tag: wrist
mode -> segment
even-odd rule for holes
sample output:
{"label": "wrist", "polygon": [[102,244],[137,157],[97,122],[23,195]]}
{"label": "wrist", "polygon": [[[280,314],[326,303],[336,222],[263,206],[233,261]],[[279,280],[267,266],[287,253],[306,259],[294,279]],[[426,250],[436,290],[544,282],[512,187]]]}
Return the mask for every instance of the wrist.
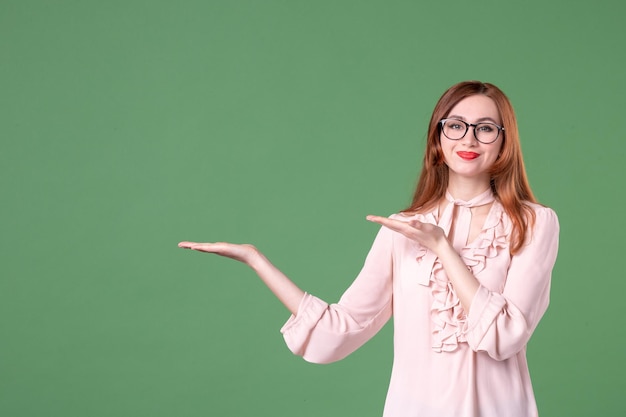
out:
{"label": "wrist", "polygon": [[439,258],[443,258],[447,257],[451,255],[458,255],[458,254],[452,245],[447,238],[444,237],[438,244],[434,251]]}
{"label": "wrist", "polygon": [[246,258],[245,263],[251,268],[256,271],[260,271],[258,270],[268,263],[267,259],[255,246],[251,246],[249,254]]}

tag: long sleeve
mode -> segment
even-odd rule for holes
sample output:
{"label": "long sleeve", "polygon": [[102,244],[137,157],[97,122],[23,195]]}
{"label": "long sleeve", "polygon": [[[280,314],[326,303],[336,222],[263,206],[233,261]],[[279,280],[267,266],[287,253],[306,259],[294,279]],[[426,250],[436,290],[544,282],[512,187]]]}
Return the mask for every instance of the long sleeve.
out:
{"label": "long sleeve", "polygon": [[353,283],[346,291],[337,304],[329,304],[309,294],[305,295],[300,304],[297,315],[291,317],[281,330],[288,346],[293,353],[304,357],[307,361],[317,363],[328,363],[342,359],[357,349],[378,332],[391,316],[392,310],[392,260],[393,232],[386,228],[381,228],[374,242],[361,271]]}
{"label": "long sleeve", "polygon": [[536,209],[536,220],[526,244],[519,253],[513,256],[508,270],[504,291],[500,293],[492,291],[481,285],[473,299],[468,316],[467,341],[473,351],[485,351],[495,360],[504,360],[520,352],[526,345],[538,323],[548,307],[551,276],[558,249],[559,224],[556,214],[549,208],[541,207]]}

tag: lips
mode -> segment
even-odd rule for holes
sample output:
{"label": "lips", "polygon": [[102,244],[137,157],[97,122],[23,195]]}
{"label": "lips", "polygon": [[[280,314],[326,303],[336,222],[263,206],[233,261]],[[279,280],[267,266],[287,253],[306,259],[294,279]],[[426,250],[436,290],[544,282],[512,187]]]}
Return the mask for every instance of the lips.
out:
{"label": "lips", "polygon": [[457,154],[460,157],[465,160],[472,160],[480,156],[480,154],[474,152],[458,151]]}

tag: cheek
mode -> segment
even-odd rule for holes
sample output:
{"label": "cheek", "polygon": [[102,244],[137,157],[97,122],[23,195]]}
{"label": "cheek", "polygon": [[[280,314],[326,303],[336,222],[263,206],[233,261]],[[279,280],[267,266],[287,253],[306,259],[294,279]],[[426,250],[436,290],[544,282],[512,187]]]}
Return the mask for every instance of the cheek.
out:
{"label": "cheek", "polygon": [[504,140],[505,139],[501,138],[498,140],[497,153],[499,155],[501,154],[503,150]]}
{"label": "cheek", "polygon": [[501,153],[502,155],[503,147],[501,143],[496,152],[497,156],[497,160],[498,158],[499,160]]}
{"label": "cheek", "polygon": [[500,159],[501,149],[501,147],[499,147],[494,149],[490,152],[489,165],[492,166]]}
{"label": "cheek", "polygon": [[447,165],[448,163],[448,161],[452,153],[452,150],[450,146],[443,146],[443,144],[440,148],[440,153],[442,161],[443,162]]}
{"label": "cheek", "polygon": [[445,154],[449,154],[451,151],[451,145],[449,140],[445,141],[440,139],[439,144],[440,151],[445,155]]}
{"label": "cheek", "polygon": [[497,146],[493,146],[493,148],[489,151],[493,156],[494,161],[500,158],[501,153],[503,148],[502,143],[501,141],[498,141],[498,145]]}
{"label": "cheek", "polygon": [[446,163],[447,165],[446,156],[449,152],[444,145],[445,142],[441,140],[441,138],[440,137],[438,144],[438,145],[435,149],[435,158],[437,163]]}

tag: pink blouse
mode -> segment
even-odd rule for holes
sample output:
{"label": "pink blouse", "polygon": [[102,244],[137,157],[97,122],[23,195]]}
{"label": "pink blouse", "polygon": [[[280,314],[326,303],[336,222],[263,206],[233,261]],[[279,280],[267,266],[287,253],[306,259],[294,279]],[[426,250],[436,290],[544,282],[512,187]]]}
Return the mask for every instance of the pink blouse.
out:
{"label": "pink blouse", "polygon": [[[303,296],[297,315],[290,318],[281,330],[289,349],[309,362],[328,363],[342,359],[358,348],[379,331],[393,314],[394,320],[394,361],[383,417],[521,417],[538,416],[526,359],[526,344],[548,306],[551,272],[557,255],[559,227],[557,216],[551,209],[531,203],[536,215],[535,225],[521,251],[512,257],[508,251],[512,222],[497,199],[493,204],[478,238],[459,249],[461,256],[481,285],[466,315],[438,259],[424,247],[384,227],[380,229],[359,275],[337,304],[329,304],[309,294]],[[437,224],[436,212],[407,217],[399,214],[391,217],[405,221],[416,218],[421,221]]]}

